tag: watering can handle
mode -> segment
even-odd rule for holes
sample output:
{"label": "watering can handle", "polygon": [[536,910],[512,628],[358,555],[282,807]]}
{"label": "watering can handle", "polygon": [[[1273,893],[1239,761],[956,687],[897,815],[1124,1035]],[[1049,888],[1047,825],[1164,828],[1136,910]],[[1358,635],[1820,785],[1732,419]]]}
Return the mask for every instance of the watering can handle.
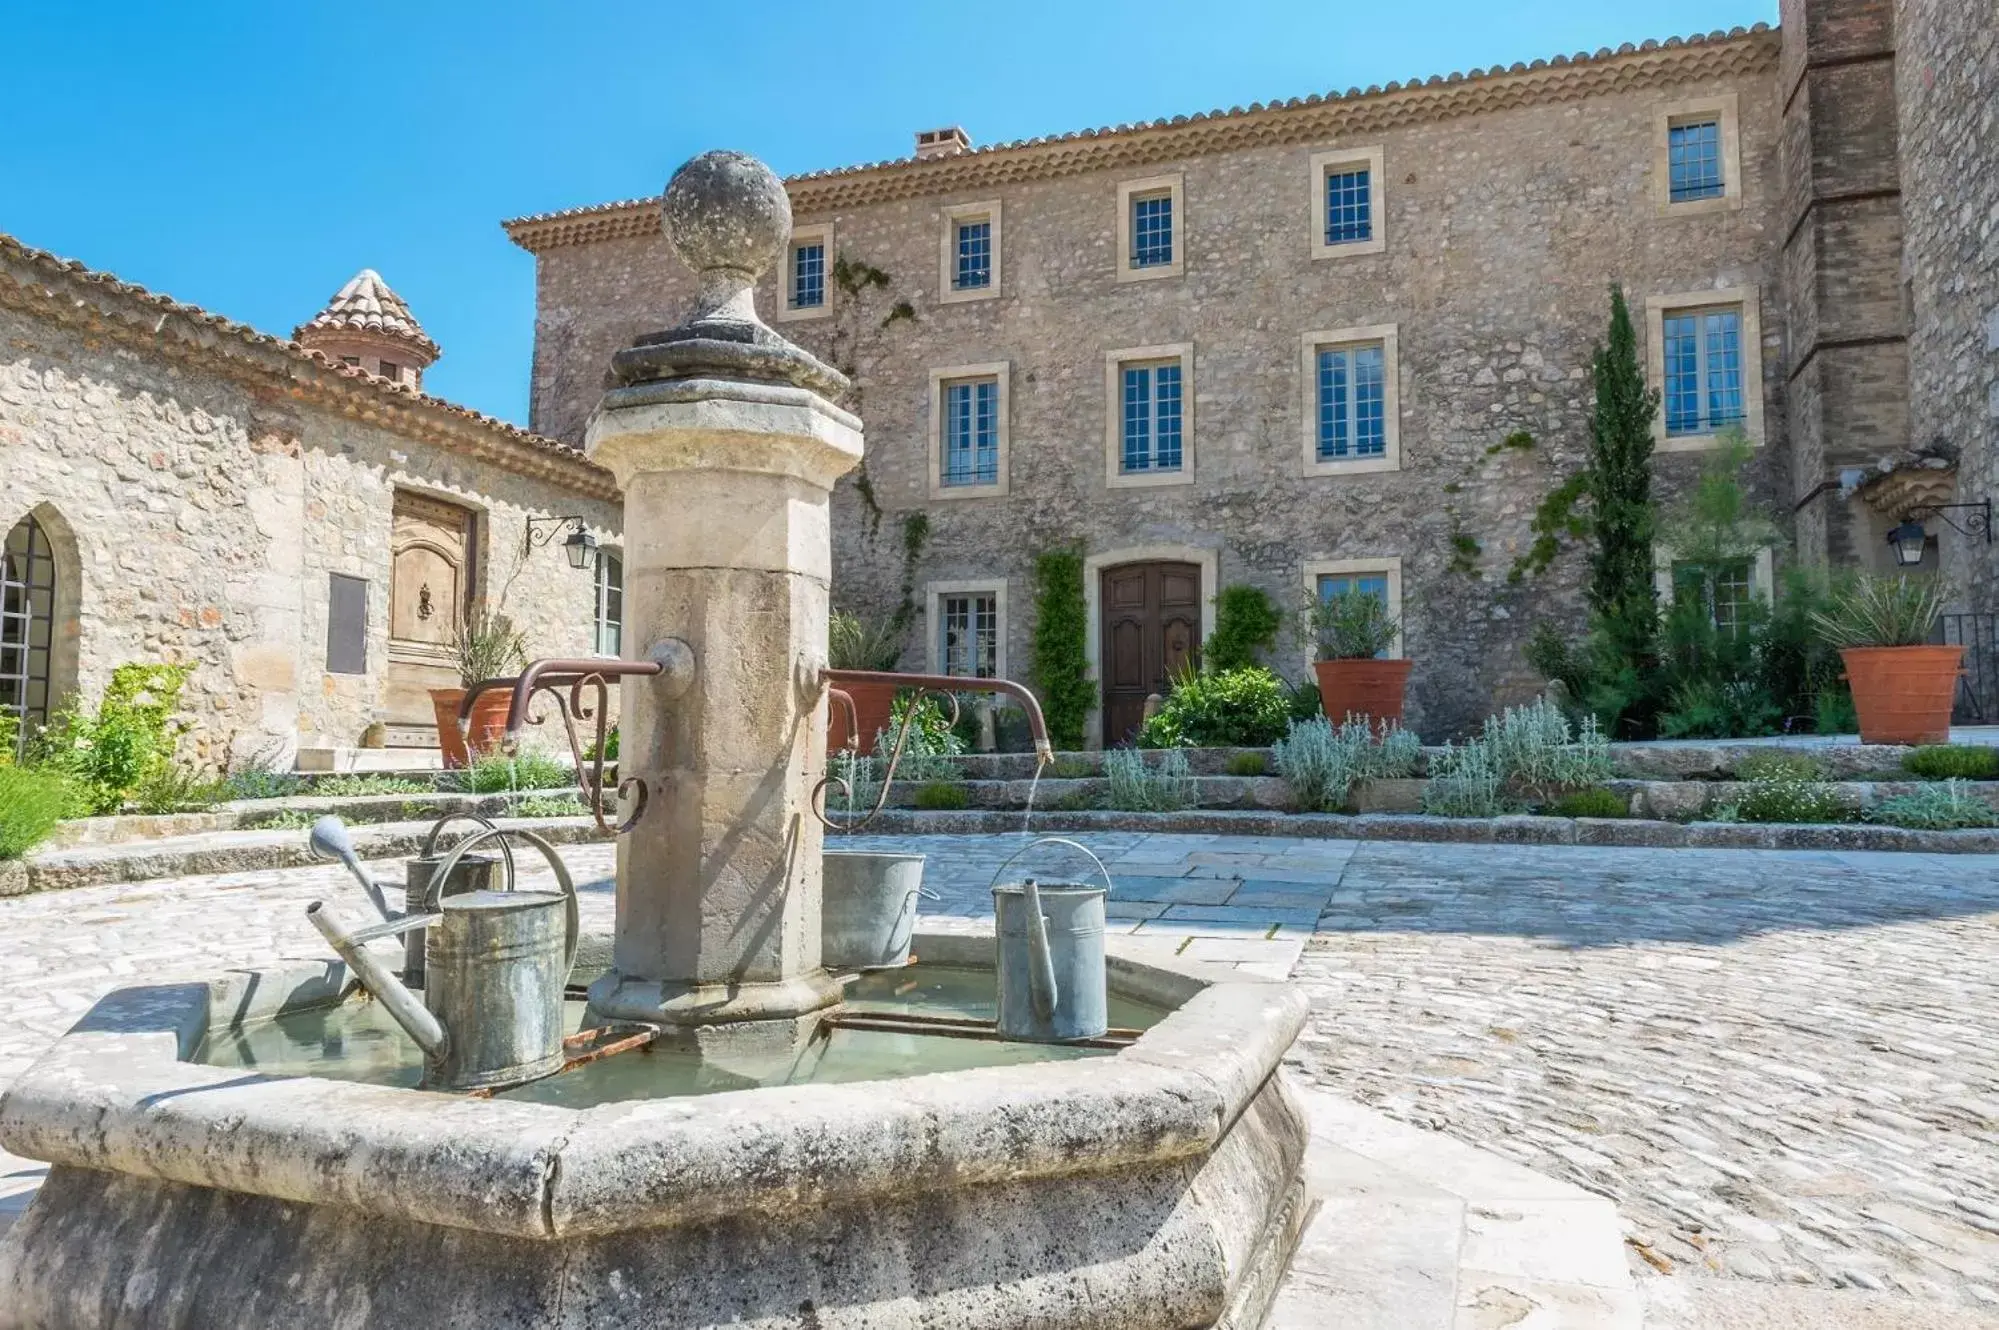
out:
{"label": "watering can handle", "polygon": [[[496,829],[495,823],[483,815],[467,810],[445,813],[433,824],[420,850],[420,856],[424,858],[434,858],[437,838],[446,825],[459,820],[472,821],[489,832]],[[517,872],[510,845],[502,838],[499,845],[505,868],[504,878],[506,890],[513,890]]]}
{"label": "watering can handle", "polygon": [[1076,850],[1089,859],[1102,879],[1107,895],[1114,889],[1107,869],[1099,857],[1081,843],[1071,839],[1060,837],[1042,837],[1021,848],[1001,863],[995,873],[990,886],[998,886],[1007,868],[1032,851],[1046,845],[1060,845]]}
{"label": "watering can handle", "polygon": [[489,839],[500,838],[504,848],[506,837],[518,836],[542,853],[552,869],[565,900],[566,953],[565,972],[573,968],[580,941],[580,914],[578,898],[572,877],[552,844],[535,833],[524,829],[494,827],[466,838],[453,847],[433,877],[424,904],[426,914],[439,908],[437,895],[463,855],[473,847]]}

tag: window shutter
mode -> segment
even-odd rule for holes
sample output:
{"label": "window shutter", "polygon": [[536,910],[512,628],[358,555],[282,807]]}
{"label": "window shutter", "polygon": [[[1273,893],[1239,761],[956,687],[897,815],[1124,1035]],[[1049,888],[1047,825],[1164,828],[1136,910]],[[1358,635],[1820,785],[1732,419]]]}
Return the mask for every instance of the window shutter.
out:
{"label": "window shutter", "polygon": [[331,673],[366,674],[367,610],[367,579],[334,573],[330,575],[328,625],[326,651],[326,670]]}

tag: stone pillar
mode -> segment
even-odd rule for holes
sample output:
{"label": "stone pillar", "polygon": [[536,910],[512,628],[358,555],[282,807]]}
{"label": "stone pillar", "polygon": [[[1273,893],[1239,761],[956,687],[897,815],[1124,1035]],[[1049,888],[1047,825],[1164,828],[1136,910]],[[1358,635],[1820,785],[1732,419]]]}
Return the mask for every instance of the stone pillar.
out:
{"label": "stone pillar", "polygon": [[845,388],[845,379],[758,322],[750,297],[755,279],[782,255],[791,227],[782,183],[752,157],[711,152],[681,168],[663,199],[664,232],[703,281],[702,305],[688,325],[642,338],[614,361],[614,381],[585,432],[588,454],[615,474],[624,492],[626,643],[639,659],[675,638],[692,650],[692,684],[680,692],[637,686],[624,689],[620,773],[645,781],[649,806],[618,849],[614,970],[591,988],[591,1006],[599,1016],[788,1042],[806,1016],[840,998],[820,964],[821,827],[809,805],[824,765],[822,692],[829,610],[831,486],[862,457],[861,423],[830,400]]}

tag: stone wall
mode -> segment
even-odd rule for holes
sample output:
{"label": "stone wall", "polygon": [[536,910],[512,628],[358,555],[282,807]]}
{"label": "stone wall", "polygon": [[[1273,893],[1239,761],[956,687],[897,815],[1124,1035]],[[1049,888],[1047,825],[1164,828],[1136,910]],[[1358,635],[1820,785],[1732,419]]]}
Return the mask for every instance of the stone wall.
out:
{"label": "stone wall", "polygon": [[[589,573],[570,570],[559,549],[541,549],[512,577],[526,515],[582,513],[603,541],[616,542],[616,506],[570,494],[558,485],[208,370],[0,306],[0,533],[32,510],[69,545],[75,595],[63,630],[72,647],[69,681],[93,698],[119,663],[167,659],[197,664],[185,695],[193,721],[189,755],[211,762],[284,754],[295,745],[354,746],[372,719],[385,668],[391,503],[395,488],[407,486],[480,511],[481,558],[492,592],[512,576],[505,604],[539,654],[589,654],[595,601]],[[328,572],[369,579],[368,673],[326,673]]]}
{"label": "stone wall", "polygon": [[[1940,437],[1961,449],[1956,500],[1974,502],[1999,493],[1999,22],[1989,5],[1963,0],[1897,0],[1897,101],[1902,148],[1904,260],[1911,320],[1911,444],[1920,447]],[[1970,609],[1999,611],[1999,559],[1981,538],[1964,539],[1939,522],[1929,524],[1945,543],[1941,560],[1967,594]]]}
{"label": "stone wall", "polygon": [[[1024,676],[1031,657],[1033,556],[1070,541],[1101,562],[1126,552],[1212,558],[1219,584],[1256,583],[1290,607],[1302,597],[1307,560],[1400,558],[1415,722],[1432,737],[1460,730],[1539,686],[1520,653],[1533,624],[1579,625],[1578,559],[1522,587],[1505,583],[1539,499],[1581,462],[1587,442],[1590,349],[1603,337],[1611,282],[1624,284],[1641,331],[1646,297],[1749,285],[1760,289],[1765,433],[1753,481],[1765,499],[1790,494],[1782,385],[1784,308],[1778,292],[1779,107],[1774,37],[1757,37],[1756,55],[1735,73],[1675,79],[1666,64],[1614,91],[1447,118],[1414,118],[1335,140],[1235,147],[1142,166],[969,184],[951,193],[796,215],[799,226],[831,222],[836,255],[885,272],[886,285],[832,292],[830,317],[778,324],[785,334],[854,373],[867,434],[866,492],[844,482],[836,495],[835,602],[886,614],[902,599],[904,520],[925,513],[931,531],[911,571],[917,617],[904,664],[925,661],[924,587],[931,582],[1004,577],[1009,672]],[[532,423],[541,432],[576,440],[616,347],[685,314],[691,279],[652,234],[541,249]],[[1301,335],[1309,331],[1388,323],[1399,329],[1400,471],[1311,478],[1303,474]],[[1106,485],[1106,351],[1191,342],[1194,484],[1140,490]],[[1010,365],[1010,495],[933,501],[928,488],[931,370],[1002,361]],[[1654,156],[1668,104],[1728,93],[1739,99],[1742,207],[1663,217],[1654,199]],[[1316,151],[1379,146],[1384,153],[1385,253],[1327,259],[1311,257],[1310,159]],[[1183,175],[1185,276],[1131,283],[1114,280],[1119,181],[1171,172]],[[941,207],[995,199],[1002,205],[1002,289],[997,299],[940,303]],[[1698,454],[1661,454],[1661,487],[1670,497],[1698,468]],[[1483,551],[1474,572],[1451,571],[1454,532],[1476,539]],[[1531,434],[1532,449],[1492,451],[1512,431]],[[1280,666],[1302,675],[1302,650],[1286,644]],[[759,306],[776,307],[775,280],[766,279]]]}

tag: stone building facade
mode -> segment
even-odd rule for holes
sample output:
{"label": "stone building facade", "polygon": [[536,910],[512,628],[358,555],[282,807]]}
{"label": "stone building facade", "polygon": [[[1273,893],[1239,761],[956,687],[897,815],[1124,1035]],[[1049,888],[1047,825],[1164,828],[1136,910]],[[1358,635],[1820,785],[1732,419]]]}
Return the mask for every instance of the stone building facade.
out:
{"label": "stone building facade", "polygon": [[[74,695],[93,698],[123,662],[189,661],[190,756],[213,764],[285,758],[301,748],[320,765],[351,761],[359,745],[433,745],[421,686],[457,680],[442,646],[456,601],[494,605],[516,620],[534,654],[587,655],[601,645],[593,570],[572,570],[557,544],[527,549],[527,521],[577,517],[605,549],[616,547],[620,507],[612,478],[568,447],[418,393],[414,373],[395,381],[0,238],[0,532],[9,532],[7,641],[1,666],[35,679],[0,682],[34,722]],[[419,526],[443,513],[465,543],[438,553]],[[402,539],[414,511],[417,537]]]}
{"label": "stone building facade", "polygon": [[[1907,488],[1874,483],[1910,471],[1934,488],[1942,468],[1912,453],[1904,264],[1965,263],[1960,222],[1905,256],[1898,180],[1910,100],[1897,78],[1893,0],[1797,0],[1782,25],[974,150],[958,130],[926,131],[911,158],[794,178],[794,250],[761,295],[785,333],[852,374],[869,441],[864,474],[836,495],[836,602],[880,615],[909,608],[906,664],[1027,672],[1033,633],[1031,569],[1040,551],[1072,545],[1085,553],[1089,651],[1107,703],[1092,737],[1119,739],[1117,692],[1152,688],[1211,629],[1217,590],[1247,582],[1291,606],[1319,590],[1357,585],[1383,593],[1402,616],[1414,722],[1428,734],[1452,733],[1539,687],[1521,652],[1534,623],[1581,621],[1576,567],[1509,583],[1539,500],[1580,464],[1586,447],[1591,349],[1602,339],[1612,283],[1628,293],[1653,384],[1669,390],[1655,472],[1667,501],[1687,486],[1729,422],[1756,445],[1748,479],[1759,500],[1797,523],[1797,557],[1881,566]],[[508,232],[539,259],[533,428],[577,440],[615,348],[684,314],[692,284],[660,239],[655,205],[641,200],[514,220]],[[1770,595],[1782,548],[1745,573],[1749,594]],[[1279,667],[1302,674],[1302,647],[1286,647]]]}

